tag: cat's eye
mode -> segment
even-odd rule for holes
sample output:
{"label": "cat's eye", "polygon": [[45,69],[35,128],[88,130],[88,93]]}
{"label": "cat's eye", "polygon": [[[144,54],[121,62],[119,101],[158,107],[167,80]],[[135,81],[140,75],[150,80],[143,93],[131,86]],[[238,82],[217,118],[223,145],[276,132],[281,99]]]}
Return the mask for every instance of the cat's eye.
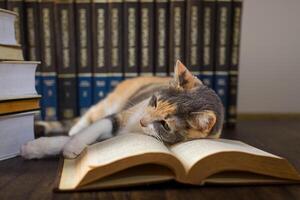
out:
{"label": "cat's eye", "polygon": [[155,108],[157,107],[157,98],[154,94],[150,100],[149,105]]}
{"label": "cat's eye", "polygon": [[170,127],[169,126],[165,120],[160,121],[161,124],[165,130],[170,131]]}

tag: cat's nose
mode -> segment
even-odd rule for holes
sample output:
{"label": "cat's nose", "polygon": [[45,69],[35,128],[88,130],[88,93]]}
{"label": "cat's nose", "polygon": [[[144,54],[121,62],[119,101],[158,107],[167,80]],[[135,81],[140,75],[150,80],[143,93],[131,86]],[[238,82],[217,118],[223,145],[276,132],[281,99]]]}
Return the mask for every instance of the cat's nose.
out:
{"label": "cat's nose", "polygon": [[140,120],[140,124],[142,127],[146,127],[145,121],[144,123],[143,120]]}

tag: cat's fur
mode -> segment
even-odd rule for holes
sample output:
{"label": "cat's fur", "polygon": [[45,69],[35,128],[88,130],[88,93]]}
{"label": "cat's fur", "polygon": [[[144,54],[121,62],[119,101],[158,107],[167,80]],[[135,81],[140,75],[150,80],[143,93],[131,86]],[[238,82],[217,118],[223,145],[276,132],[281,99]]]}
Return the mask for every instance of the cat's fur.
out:
{"label": "cat's fur", "polygon": [[43,137],[29,142],[21,147],[21,155],[28,159],[45,157],[62,153],[67,158],[74,158],[78,156],[86,146],[100,140],[106,139],[119,134],[125,134],[129,132],[135,132],[152,136],[165,143],[172,144],[182,141],[200,138],[215,138],[219,137],[221,133],[224,115],[224,111],[221,101],[214,91],[203,85],[201,81],[192,75],[182,63],[177,61],[174,71],[174,78],[146,77],[142,77],[126,80],[119,84],[113,92],[109,94],[107,98],[90,108],[86,114],[73,126],[69,132],[69,136]]}

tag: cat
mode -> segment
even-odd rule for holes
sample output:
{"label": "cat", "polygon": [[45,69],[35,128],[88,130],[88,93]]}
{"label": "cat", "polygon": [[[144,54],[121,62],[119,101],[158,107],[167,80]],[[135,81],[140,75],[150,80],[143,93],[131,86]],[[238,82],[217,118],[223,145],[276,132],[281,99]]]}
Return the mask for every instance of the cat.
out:
{"label": "cat", "polygon": [[179,61],[177,61],[174,70],[174,77],[139,77],[125,80],[118,85],[113,92],[109,94],[106,98],[90,108],[69,131],[68,136],[42,137],[24,144],[21,148],[20,155],[26,159],[31,159],[57,155],[63,152],[63,157],[71,159],[76,158],[84,149],[88,145],[121,134],[125,134],[129,132],[135,132],[151,136],[164,143],[171,145],[183,141],[201,138],[216,138],[220,137],[223,125],[224,115],[224,109],[220,99],[214,91],[206,86],[197,78]]}

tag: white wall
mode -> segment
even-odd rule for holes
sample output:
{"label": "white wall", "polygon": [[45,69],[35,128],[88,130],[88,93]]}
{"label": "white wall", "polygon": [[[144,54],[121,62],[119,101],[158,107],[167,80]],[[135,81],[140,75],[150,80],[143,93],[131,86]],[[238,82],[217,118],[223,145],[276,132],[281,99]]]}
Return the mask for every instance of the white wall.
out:
{"label": "white wall", "polygon": [[244,0],[244,8],[242,29],[241,52],[239,84],[238,111],[245,113],[255,112],[256,113],[300,113],[300,0]]}

